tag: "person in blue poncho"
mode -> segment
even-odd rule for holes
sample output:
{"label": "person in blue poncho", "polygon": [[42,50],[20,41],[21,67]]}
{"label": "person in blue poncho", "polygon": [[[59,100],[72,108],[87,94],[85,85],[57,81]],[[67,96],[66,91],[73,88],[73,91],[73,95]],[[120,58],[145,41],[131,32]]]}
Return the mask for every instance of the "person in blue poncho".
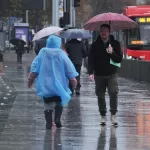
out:
{"label": "person in blue poncho", "polygon": [[46,127],[47,129],[51,129],[52,125],[52,114],[54,107],[55,109],[55,123],[58,128],[62,126],[60,120],[63,109],[64,106],[67,105],[71,98],[71,92],[69,88],[69,83],[73,85],[74,88],[76,88],[77,82],[75,78],[78,74],[76,71],[74,66],[64,51],[60,48],[62,43],[61,38],[55,35],[51,35],[47,40],[47,44],[46,47],[41,49],[39,53],[33,61],[32,63],[30,72],[28,78],[28,87],[31,87],[35,79],[36,79],[36,89],[37,95],[41,97],[44,102],[45,110]]}

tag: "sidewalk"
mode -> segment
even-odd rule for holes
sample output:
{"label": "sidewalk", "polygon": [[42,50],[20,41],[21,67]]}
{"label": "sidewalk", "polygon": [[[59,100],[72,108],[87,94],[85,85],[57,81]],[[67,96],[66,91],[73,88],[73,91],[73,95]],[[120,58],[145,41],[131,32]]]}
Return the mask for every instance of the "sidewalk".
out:
{"label": "sidewalk", "polygon": [[[14,52],[8,54],[4,54],[4,71],[5,75],[1,76],[0,81],[0,97],[1,95],[0,104],[0,150],[149,150],[150,148],[150,91],[150,85],[121,78],[119,78],[119,86],[120,90],[119,97],[119,109],[118,116],[119,124],[118,128],[111,126],[109,107],[108,108],[107,119],[107,123],[105,127],[99,125],[100,118],[98,110],[97,101],[94,90],[95,84],[89,81],[88,77],[83,68],[82,70],[81,83],[82,87],[80,96],[73,95],[71,102],[64,109],[62,117],[62,122],[63,126],[62,129],[57,129],[53,126],[52,130],[45,130],[45,122],[43,105],[35,94],[34,87],[28,90],[26,81],[30,66],[30,64],[35,55],[25,54],[23,60],[23,64],[17,65]],[[109,105],[109,98],[106,94],[107,106]]]}
{"label": "sidewalk", "polygon": [[[4,63],[8,64],[6,63],[11,64],[9,63],[16,64],[17,62],[17,56],[15,52],[16,51],[9,51],[11,52],[5,51],[7,52],[3,53],[4,61]],[[33,50],[32,52],[23,54],[22,60],[23,64],[27,65],[31,63],[31,62],[34,58],[36,56]]]}

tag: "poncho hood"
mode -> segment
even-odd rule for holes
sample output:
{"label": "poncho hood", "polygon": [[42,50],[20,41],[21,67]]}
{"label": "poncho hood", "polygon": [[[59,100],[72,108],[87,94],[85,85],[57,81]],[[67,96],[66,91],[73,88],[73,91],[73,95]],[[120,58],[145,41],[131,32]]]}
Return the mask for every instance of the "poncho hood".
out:
{"label": "poncho hood", "polygon": [[49,38],[47,40],[46,47],[49,48],[60,48],[61,46],[62,41],[61,38],[55,35],[53,35],[49,36]]}

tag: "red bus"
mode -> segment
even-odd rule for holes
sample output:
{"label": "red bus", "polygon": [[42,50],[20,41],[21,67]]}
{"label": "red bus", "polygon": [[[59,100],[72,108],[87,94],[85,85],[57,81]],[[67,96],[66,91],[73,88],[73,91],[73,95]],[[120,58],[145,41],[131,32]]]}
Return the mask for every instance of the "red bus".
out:
{"label": "red bus", "polygon": [[150,5],[143,5],[139,6],[126,6],[123,10],[123,14],[128,17],[132,19],[138,23],[138,27],[134,29],[127,30],[126,35],[126,52],[127,56],[132,56],[130,57],[142,60],[149,60],[150,62]]}

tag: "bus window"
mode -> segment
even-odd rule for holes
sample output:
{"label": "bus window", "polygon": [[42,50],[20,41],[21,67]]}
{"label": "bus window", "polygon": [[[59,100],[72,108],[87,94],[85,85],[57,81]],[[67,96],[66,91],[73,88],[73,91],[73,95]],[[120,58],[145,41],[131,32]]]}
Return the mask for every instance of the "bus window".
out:
{"label": "bus window", "polygon": [[141,40],[145,43],[142,44],[146,45],[149,45],[150,43],[150,25],[140,25],[140,36]]}
{"label": "bus window", "polygon": [[128,43],[126,44],[131,45],[134,44],[131,42],[140,40],[139,35],[139,28],[136,28],[128,30],[128,42],[127,40]]}
{"label": "bus window", "polygon": [[139,28],[132,29],[128,30],[128,45],[150,45],[150,25],[146,24],[141,24],[140,23]]}

